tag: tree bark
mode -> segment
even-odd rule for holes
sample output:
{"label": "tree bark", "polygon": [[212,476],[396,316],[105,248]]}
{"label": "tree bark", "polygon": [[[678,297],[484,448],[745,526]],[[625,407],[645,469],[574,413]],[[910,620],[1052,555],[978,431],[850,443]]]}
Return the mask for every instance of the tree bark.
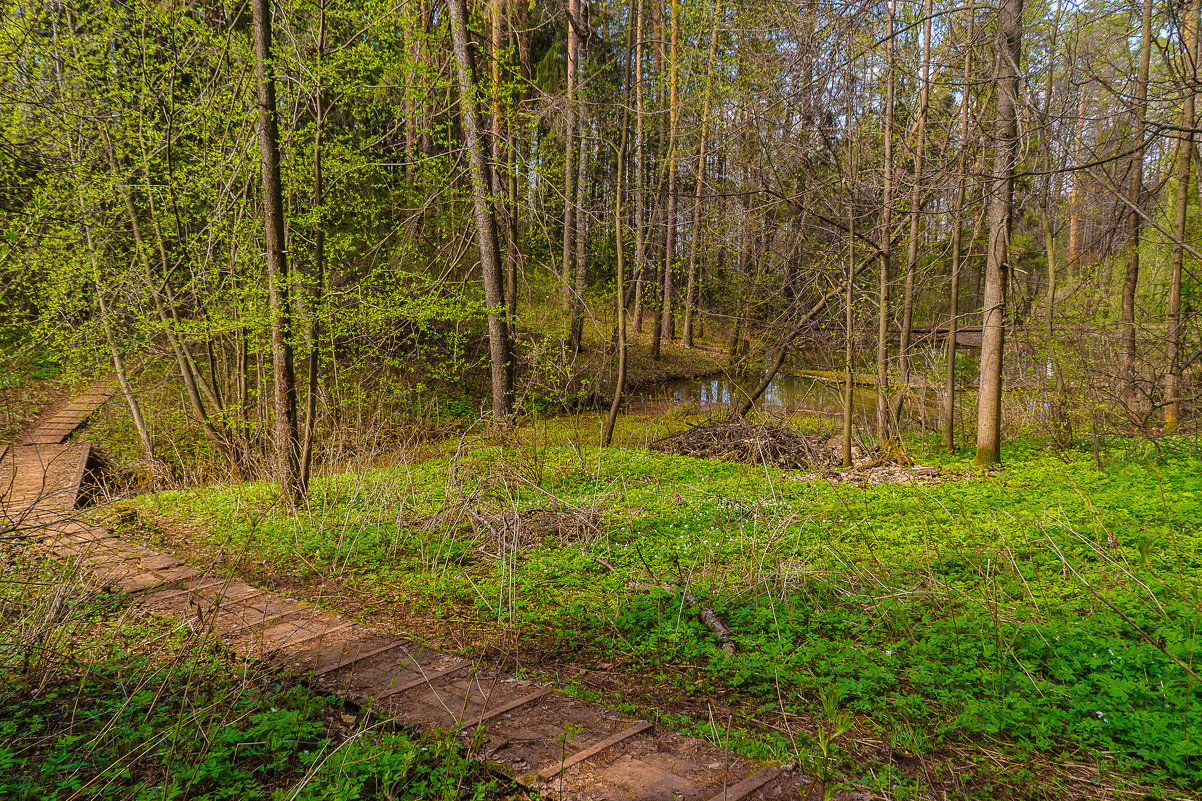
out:
{"label": "tree bark", "polygon": [[1069,202],[1070,213],[1069,240],[1066,257],[1066,265],[1073,270],[1079,269],[1080,249],[1080,192],[1081,172],[1075,168],[1080,164],[1084,143],[1086,100],[1088,83],[1082,83],[1079,93],[1077,118],[1071,156],[1073,165],[1072,180]]}
{"label": "tree bark", "polygon": [[897,439],[889,418],[888,389],[888,357],[889,287],[892,247],[893,141],[895,73],[894,53],[895,15],[894,0],[889,0],[888,13],[888,36],[886,42],[887,70],[883,171],[882,206],[880,215],[878,297],[877,396],[876,412],[878,437],[883,447]]}
{"label": "tree bark", "polygon": [[635,137],[634,192],[635,208],[634,233],[635,237],[634,248],[635,285],[633,303],[634,328],[637,332],[642,333],[644,309],[644,285],[646,274],[645,243],[645,226],[646,218],[644,188],[644,143],[645,135],[644,118],[643,43],[644,19],[643,0],[637,0],[636,9],[634,85],[635,101]]}
{"label": "tree bark", "polygon": [[1194,147],[1195,99],[1197,75],[1199,15],[1199,0],[1189,0],[1182,32],[1183,50],[1184,97],[1182,116],[1182,131],[1179,135],[1176,166],[1177,188],[1174,206],[1174,233],[1170,261],[1170,281],[1167,314],[1167,332],[1166,355],[1168,369],[1165,384],[1164,432],[1175,433],[1180,421],[1180,393],[1182,370],[1180,355],[1181,345],[1181,303],[1184,250],[1188,212],[1192,156]]}
{"label": "tree bark", "polygon": [[[623,104],[620,143],[616,161],[614,216],[616,260],[616,296],[618,363],[613,397],[602,435],[602,447],[610,447],[627,377],[627,316],[625,298],[625,259],[623,233],[623,192],[629,128],[629,107]],[[641,0],[631,0],[626,45],[625,85],[629,87],[631,79],[631,52],[635,29],[639,28],[637,6],[641,6]]]}
{"label": "tree bark", "polygon": [[1123,383],[1123,401],[1129,412],[1134,409],[1136,402],[1136,356],[1135,304],[1140,264],[1140,250],[1142,222],[1138,209],[1141,204],[1145,130],[1151,47],[1152,0],[1144,0],[1142,8],[1139,68],[1133,107],[1132,137],[1138,144],[1131,156],[1129,198],[1132,206],[1127,215],[1128,235],[1125,278],[1122,293],[1120,364],[1121,379]]}
{"label": "tree bark", "polygon": [[567,51],[566,78],[567,128],[565,138],[563,244],[561,270],[564,310],[571,310],[573,306],[572,297],[573,285],[571,268],[575,242],[576,176],[576,137],[577,115],[575,107],[575,98],[578,63],[578,20],[580,0],[567,0]]}
{"label": "tree bark", "polygon": [[661,338],[671,339],[675,336],[674,303],[674,280],[673,265],[676,242],[676,223],[678,199],[678,182],[675,162],[678,143],[677,129],[678,117],[679,53],[679,20],[681,12],[680,0],[671,0],[671,15],[669,69],[669,125],[667,154],[665,163],[667,172],[667,202],[665,240],[663,259],[663,294],[661,308]]}
{"label": "tree bark", "polygon": [[323,138],[327,110],[322,71],[326,39],[326,25],[325,4],[323,0],[319,5],[319,28],[317,40],[316,71],[318,83],[315,99],[315,123],[313,165],[313,211],[316,216],[313,237],[314,280],[313,293],[310,304],[310,350],[308,368],[306,401],[300,463],[299,485],[306,492],[310,482],[316,423],[317,399],[320,375],[320,307],[323,300],[325,275],[325,237],[323,211],[325,199],[324,175],[322,158]]}
{"label": "tree bark", "polygon": [[492,184],[491,172],[482,141],[479,115],[474,94],[475,66],[468,43],[465,0],[448,0],[452,41],[458,75],[462,127],[469,158],[475,223],[486,300],[492,386],[492,410],[494,426],[503,427],[510,424],[512,385],[512,347],[505,321],[502,288],[503,282],[495,216],[489,200],[489,190]]}
{"label": "tree bark", "polygon": [[927,121],[930,96],[931,32],[933,7],[932,0],[926,0],[923,27],[923,49],[921,73],[922,88],[918,113],[913,183],[910,196],[909,235],[903,302],[903,311],[899,347],[900,381],[902,393],[909,386],[911,365],[910,356],[915,284],[915,274],[917,269],[922,203]]}
{"label": "tree bark", "polygon": [[960,131],[960,148],[957,158],[957,190],[954,204],[951,241],[951,282],[949,293],[948,337],[946,345],[946,363],[944,405],[944,445],[949,452],[955,452],[955,391],[956,375],[955,364],[957,344],[959,282],[963,256],[962,234],[963,218],[967,188],[967,167],[970,99],[973,57],[975,46],[975,21],[976,7],[973,1],[966,12],[968,17],[967,38],[962,79],[962,87]]}
{"label": "tree bark", "polygon": [[701,196],[704,183],[708,130],[715,68],[717,39],[723,10],[723,0],[715,0],[714,16],[710,39],[698,151],[692,221],[692,236],[684,302],[685,306],[682,336],[682,344],[688,348],[694,347],[694,320],[697,304],[696,294],[698,289],[698,263],[700,246]]}
{"label": "tree bark", "polygon": [[986,265],[978,408],[976,465],[989,468],[1000,461],[1002,381],[1007,279],[1014,167],[1017,151],[1017,118],[1018,114],[1023,0],[1001,0],[998,10],[995,78],[997,98],[993,136],[995,143],[989,217],[989,246]]}
{"label": "tree bark", "polygon": [[279,151],[276,97],[272,58],[272,21],[270,0],[252,0],[256,78],[258,86],[258,122],[262,175],[262,186],[273,371],[273,394],[274,470],[281,497],[290,506],[295,505],[304,491],[299,480],[296,392],[292,353],[287,257],[285,243],[285,227]]}
{"label": "tree bark", "polygon": [[[587,277],[587,231],[584,209],[587,178],[590,161],[587,156],[585,145],[586,118],[584,104],[578,102],[575,108],[577,135],[577,174],[575,190],[574,234],[575,238],[575,266],[570,307],[572,311],[569,340],[569,348],[574,353],[578,352],[582,345],[584,318],[586,310],[584,295]],[[587,40],[587,2],[574,0],[577,6],[577,15],[574,21],[577,27],[576,64],[576,84],[580,84],[581,65],[584,59]]]}

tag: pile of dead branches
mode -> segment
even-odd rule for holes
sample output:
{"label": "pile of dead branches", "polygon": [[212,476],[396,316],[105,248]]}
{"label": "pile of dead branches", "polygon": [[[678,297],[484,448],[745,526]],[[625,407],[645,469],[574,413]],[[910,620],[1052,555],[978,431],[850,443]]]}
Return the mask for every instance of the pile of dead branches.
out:
{"label": "pile of dead branches", "polygon": [[[732,461],[750,464],[767,464],[780,469],[797,470],[822,470],[836,467],[842,464],[841,440],[824,435],[805,435],[785,425],[757,424],[738,417],[709,420],[652,442],[650,448],[666,454]],[[853,458],[860,461],[865,455],[863,446],[858,442],[853,445]]]}

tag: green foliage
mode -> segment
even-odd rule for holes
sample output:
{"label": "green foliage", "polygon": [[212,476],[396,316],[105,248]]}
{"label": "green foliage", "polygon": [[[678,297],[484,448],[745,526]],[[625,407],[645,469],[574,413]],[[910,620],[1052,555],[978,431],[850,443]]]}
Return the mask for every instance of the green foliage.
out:
{"label": "green foliage", "polygon": [[[21,648],[0,642],[0,797],[17,801],[47,801],[72,798],[171,799],[358,799],[511,798],[506,787],[465,755],[451,738],[410,734],[270,672],[266,667],[240,660],[212,641],[201,639],[166,621],[142,618],[120,597],[67,593],[61,599],[69,613],[56,631],[42,630],[41,641],[55,643],[69,659],[43,658],[31,664]],[[33,594],[50,577],[70,590],[69,573],[48,562],[36,570],[20,570],[20,580],[0,582],[0,606],[9,629],[45,622]]]}
{"label": "green foliage", "polygon": [[[973,478],[970,453],[947,456],[912,445],[923,461],[941,463],[952,479],[932,486],[882,485],[858,489],[795,481],[778,471],[654,454],[638,448],[582,448],[562,421],[543,424],[533,444],[478,445],[459,457],[458,488],[448,482],[450,458],[318,481],[311,517],[285,518],[272,509],[270,487],[249,484],[212,492],[163,494],[135,502],[140,511],[202,523],[211,544],[269,559],[273,571],[349,572],[365,597],[405,610],[429,607],[486,633],[499,627],[535,650],[609,661],[672,684],[684,695],[724,690],[761,707],[761,714],[815,714],[823,693],[837,693],[840,705],[905,749],[921,753],[959,742],[988,742],[1055,755],[1082,748],[1103,752],[1169,786],[1186,787],[1202,782],[1202,712],[1197,685],[1181,665],[1196,664],[1201,542],[1194,521],[1202,514],[1202,460],[1185,441],[1165,442],[1166,461],[1119,441],[1109,453],[1106,473],[1097,471],[1090,448],[1058,455],[1033,442],[1014,443],[1003,474]],[[510,506],[541,509],[552,495],[568,509],[595,508],[603,512],[603,529],[590,536],[551,531],[504,560],[487,533],[446,512],[458,505],[460,492],[494,516]],[[679,592],[662,584],[688,587],[734,631],[738,653],[728,659]],[[635,428],[624,432],[629,441],[646,437]]]}

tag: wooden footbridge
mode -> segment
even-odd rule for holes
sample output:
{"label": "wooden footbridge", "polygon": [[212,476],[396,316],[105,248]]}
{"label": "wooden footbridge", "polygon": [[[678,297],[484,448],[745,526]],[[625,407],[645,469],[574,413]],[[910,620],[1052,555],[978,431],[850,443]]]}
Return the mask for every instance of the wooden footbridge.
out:
{"label": "wooden footbridge", "polygon": [[0,530],[27,532],[54,555],[77,560],[98,583],[124,591],[157,614],[186,621],[196,631],[214,631],[232,649],[314,682],[324,692],[340,695],[413,726],[457,730],[465,748],[519,782],[552,797],[641,801],[730,801],[804,798],[811,794],[807,778],[783,766],[763,766],[704,740],[687,737],[572,697],[543,684],[511,676],[483,665],[433,651],[418,644],[230,577],[206,573],[173,556],[132,543],[76,517],[75,508],[91,450],[86,442],[66,440],[114,391],[104,383],[52,407],[0,454]]}

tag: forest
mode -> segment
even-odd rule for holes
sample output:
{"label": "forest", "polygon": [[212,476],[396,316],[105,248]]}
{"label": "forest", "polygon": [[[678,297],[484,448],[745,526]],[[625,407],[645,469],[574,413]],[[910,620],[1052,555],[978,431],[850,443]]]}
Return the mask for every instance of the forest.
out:
{"label": "forest", "polygon": [[1195,798],[1202,790],[1202,452],[1196,406],[1202,370],[1201,0],[756,0],[0,0],[0,798],[724,799]]}

